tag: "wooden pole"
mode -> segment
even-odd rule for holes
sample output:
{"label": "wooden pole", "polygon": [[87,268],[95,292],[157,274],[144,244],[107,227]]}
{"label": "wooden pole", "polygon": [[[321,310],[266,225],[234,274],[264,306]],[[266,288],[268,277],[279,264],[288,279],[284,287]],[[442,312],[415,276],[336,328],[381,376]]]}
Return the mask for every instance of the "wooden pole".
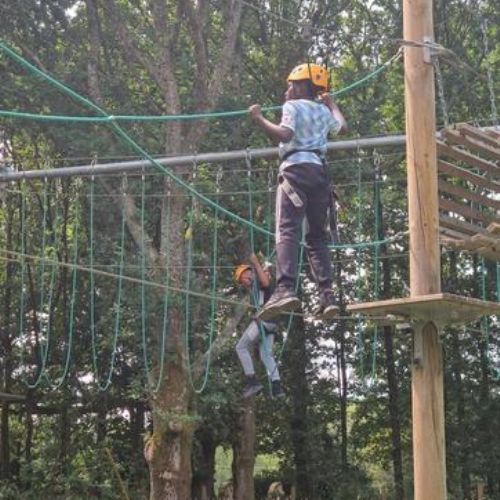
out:
{"label": "wooden pole", "polygon": [[[434,74],[427,48],[406,46],[405,51],[405,92],[408,194],[410,241],[410,274],[411,296],[441,293],[439,238],[439,205],[438,201],[435,114]],[[446,500],[446,482],[442,348],[439,342],[438,327],[431,321],[425,321],[414,328],[415,359],[412,372],[413,453],[414,461],[414,500]],[[433,40],[432,0],[403,0],[404,40],[420,43]]]}

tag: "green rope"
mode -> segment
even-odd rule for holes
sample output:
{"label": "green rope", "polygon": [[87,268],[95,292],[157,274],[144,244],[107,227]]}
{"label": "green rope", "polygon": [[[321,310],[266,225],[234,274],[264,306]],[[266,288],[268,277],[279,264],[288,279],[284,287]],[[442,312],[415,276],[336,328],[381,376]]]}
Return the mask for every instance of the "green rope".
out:
{"label": "green rope", "polygon": [[69,318],[68,322],[69,324],[68,341],[66,347],[66,352],[64,358],[64,365],[62,373],[59,378],[54,381],[46,374],[45,378],[49,384],[54,389],[59,389],[64,382],[69,372],[69,368],[71,363],[71,357],[74,338],[76,293],[77,287],[77,271],[79,248],[80,215],[78,207],[76,208],[74,216],[75,218],[73,230],[73,262],[72,285],[70,304]]}
{"label": "green rope", "polygon": [[[380,193],[379,164],[379,156],[375,156],[375,181],[373,185],[374,191],[375,226],[374,230],[376,242],[380,238],[381,226],[381,206]],[[380,288],[380,244],[374,246],[374,260],[373,264],[374,268],[374,278],[373,291],[374,299],[378,301]],[[375,379],[376,371],[376,365],[378,341],[378,324],[376,323],[374,327],[374,333],[372,343],[372,358],[371,377],[372,383]]]}
{"label": "green rope", "polygon": [[[158,169],[179,185],[206,204],[222,213],[232,219],[263,234],[273,236],[266,229],[262,228],[217,204],[212,200],[203,194],[194,189],[171,171],[163,166],[129,136],[116,122],[116,116],[108,115],[103,109],[46,73],[35,67],[3,43],[0,43],[0,49],[10,57],[29,71],[47,81],[56,88],[101,115],[99,119],[110,124],[115,133],[136,153],[146,159]],[[378,244],[376,242],[345,245],[333,245],[330,247],[334,249],[349,248],[363,248]],[[400,57],[400,52],[399,52],[374,72],[375,75],[379,73],[391,63]],[[356,83],[336,93],[346,92],[353,89],[358,84]],[[363,83],[368,79],[368,76],[359,81]],[[383,243],[391,241],[390,238]]]}
{"label": "green rope", "polygon": [[[207,385],[210,372],[210,367],[216,319],[216,312],[218,303],[216,294],[217,282],[218,236],[218,228],[219,212],[217,208],[214,211],[214,218],[212,244],[212,255],[211,278],[210,320],[208,330],[208,346],[202,382],[199,387],[195,386],[193,374],[193,366],[191,362],[191,353],[189,336],[190,328],[190,298],[189,294],[186,295],[185,304],[185,345],[187,356],[187,371],[190,384],[195,393],[200,394],[204,391]],[[193,257],[194,229],[196,206],[194,197],[193,196],[187,233],[188,237],[187,250],[187,256],[186,289],[189,290],[191,286],[191,280]],[[220,182],[221,171],[218,170],[216,180],[217,185],[216,190],[217,198],[220,191],[219,181]],[[196,164],[194,167],[192,180],[194,186],[196,179]]]}
{"label": "green rope", "polygon": [[[40,252],[41,257],[40,270],[40,294],[38,308],[34,303],[34,309],[43,312],[45,287],[45,265],[46,243],[47,221],[48,204],[47,185],[47,179],[44,179],[43,184],[42,207],[42,234]],[[48,349],[48,344],[49,336],[46,340],[40,339],[38,343],[39,347],[39,355],[40,359],[37,374],[34,382],[26,381],[26,385],[31,389],[38,387],[43,378],[46,368]],[[40,335],[42,332],[42,316],[35,313],[39,326]]]}
{"label": "green rope", "polygon": [[[111,384],[116,360],[117,344],[120,328],[122,289],[124,261],[125,229],[125,205],[123,202],[121,214],[121,229],[119,259],[119,274],[117,288],[117,292],[115,320],[112,341],[111,355],[107,372],[104,383],[102,385],[99,379],[99,371],[97,359],[97,347],[95,325],[95,276],[93,272],[90,273],[90,322],[92,353],[92,360],[95,382],[99,391],[103,392],[107,390]],[[90,241],[89,245],[90,261],[90,268],[94,269],[94,246],[95,242],[94,233],[94,194],[95,180],[93,175],[91,178],[90,201]]]}
{"label": "green rope", "polygon": [[[32,389],[38,387],[46,375],[49,359],[52,324],[53,301],[55,280],[56,272],[58,268],[57,264],[48,262],[51,266],[49,293],[49,297],[47,307],[48,316],[46,330],[47,339],[45,344],[41,368],[36,381],[32,383],[27,383],[27,386]],[[53,225],[54,231],[52,244],[55,249],[59,246],[56,229],[57,229],[60,217],[56,201],[55,208],[56,212]],[[43,311],[43,298],[41,298],[40,305],[40,310]],[[41,286],[41,291],[43,291],[43,277],[42,276]],[[40,260],[45,260],[46,248],[43,254],[43,258]],[[40,275],[43,276],[43,271]],[[45,211],[45,217],[46,215],[46,209]],[[45,244],[42,246],[45,248]]]}
{"label": "green rope", "polygon": [[[357,197],[358,201],[357,212],[357,218],[358,236],[360,237],[362,233],[362,215],[363,211],[362,202],[363,193],[362,178],[362,174],[361,169],[362,165],[361,158],[359,158],[359,150],[358,152],[357,186]],[[358,338],[357,347],[360,354],[360,363],[361,379],[364,379],[364,339],[361,316],[362,315],[357,314],[356,328],[358,332]],[[359,301],[361,298],[361,271],[362,265],[361,246],[356,247],[357,275],[355,286],[355,296]]]}
{"label": "green rope", "polygon": [[[195,120],[203,120],[223,118],[228,118],[247,115],[250,112],[246,109],[242,110],[202,113],[154,116],[142,115],[118,115],[98,117],[45,115],[4,110],[0,110],[0,115],[9,118],[15,118],[45,121],[80,122],[103,123],[121,121],[140,121],[161,122]],[[401,54],[399,50],[396,54],[383,64],[359,80],[354,82],[348,86],[331,93],[332,96],[338,96],[360,87],[370,80],[374,78],[387,68],[400,57]],[[20,57],[2,43],[0,43],[0,49],[20,62]],[[274,111],[282,109],[282,105],[272,105],[274,106],[263,107],[262,111]]]}
{"label": "green rope", "polygon": [[[166,270],[165,279],[164,305],[163,312],[163,321],[160,346],[160,354],[158,374],[158,379],[152,393],[157,393],[159,390],[164,379],[166,340],[168,321],[169,303],[170,295],[168,291],[170,283],[170,269],[169,271],[170,259],[169,252],[165,252],[165,266]],[[167,192],[166,224],[166,230],[165,241],[168,242],[170,233],[171,195],[170,188]],[[164,209],[165,197],[162,198],[162,213],[164,213]]]}
{"label": "green rope", "polygon": [[[165,358],[166,333],[168,321],[168,312],[169,304],[168,291],[165,290],[163,317],[163,322],[161,336],[161,342],[158,375],[156,382],[151,383],[152,373],[150,360],[147,353],[148,349],[146,331],[146,313],[147,309],[145,284],[146,286],[146,262],[145,239],[145,176],[143,172],[141,179],[141,264],[140,262],[141,272],[140,299],[141,301],[141,341],[143,357],[143,363],[146,379],[153,393],[157,393],[160,388],[163,381]],[[167,266],[166,277],[168,286],[170,273]],[[168,211],[168,217],[170,217],[170,208]],[[168,242],[168,232],[166,239]]]}
{"label": "green rope", "polygon": [[[217,243],[218,235],[218,210],[214,209],[214,219],[215,219],[213,232],[212,257],[212,273],[211,294],[212,296],[210,308],[209,344],[205,365],[203,381],[200,387],[198,388],[193,387],[196,393],[201,394],[206,387],[208,381],[211,358],[213,343],[213,336],[215,328],[215,321],[217,306],[216,288],[217,286],[217,269],[218,247]],[[189,370],[191,380],[192,380],[191,369]]]}
{"label": "green rope", "polygon": [[26,69],[47,81],[59,90],[75,99],[79,102],[106,118],[109,123],[116,134],[138,154],[147,160],[176,183],[209,206],[216,208],[222,213],[246,226],[251,226],[257,231],[266,234],[266,230],[258,226],[217,204],[212,200],[199,192],[168,169],[163,166],[157,161],[146,151],[133,140],[116,122],[113,116],[108,115],[104,110],[86,98],[80,95],[51,76],[35,67],[2,43],[0,43],[0,49]]}

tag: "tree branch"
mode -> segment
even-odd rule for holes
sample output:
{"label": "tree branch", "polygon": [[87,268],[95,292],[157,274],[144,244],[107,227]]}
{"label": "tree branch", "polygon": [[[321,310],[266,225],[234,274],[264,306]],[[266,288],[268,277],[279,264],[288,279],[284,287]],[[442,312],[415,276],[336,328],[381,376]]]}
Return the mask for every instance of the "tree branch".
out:
{"label": "tree branch", "polygon": [[209,355],[214,359],[219,355],[236,329],[237,326],[247,311],[250,305],[248,301],[245,301],[235,307],[231,316],[227,321],[224,327],[213,343],[210,352],[206,352],[197,359],[193,371],[193,377],[195,381],[203,375],[205,365]]}

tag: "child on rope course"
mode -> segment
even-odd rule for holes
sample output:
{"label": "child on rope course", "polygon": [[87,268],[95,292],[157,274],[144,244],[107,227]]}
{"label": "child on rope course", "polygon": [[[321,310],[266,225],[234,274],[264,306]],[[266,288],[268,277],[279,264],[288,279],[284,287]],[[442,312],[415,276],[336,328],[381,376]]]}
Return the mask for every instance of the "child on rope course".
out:
{"label": "child on rope course", "polygon": [[[259,345],[260,357],[271,380],[272,398],[279,398],[284,396],[280,381],[277,365],[273,355],[274,336],[277,331],[277,323],[253,319],[245,330],[236,346],[236,351],[246,377],[246,384],[243,390],[243,397],[247,398],[260,392],[263,387],[257,380],[255,373],[251,352],[261,337],[261,328],[264,334]],[[234,278],[237,284],[241,285],[251,293],[255,293],[255,304],[262,307],[272,294],[270,278],[270,265],[262,267],[257,257],[252,253],[249,259],[250,264],[241,264],[236,267],[234,273]]]}
{"label": "child on rope course", "polygon": [[329,132],[341,133],[347,130],[347,123],[338,107],[329,96],[328,70],[320,65],[305,63],[294,68],[288,76],[288,85],[280,124],[276,124],[263,117],[260,105],[254,104],[249,109],[252,120],[274,140],[279,141],[280,159],[276,205],[276,236],[277,288],[258,316],[261,320],[269,320],[280,314],[294,311],[300,307],[300,302],[295,293],[301,225],[306,217],[306,249],[313,276],[319,287],[320,303],[316,314],[323,319],[333,318],[338,312],[334,295],[331,289],[332,277],[329,244],[331,237],[329,233],[330,213],[334,214],[334,203],[331,186],[327,174],[327,168],[324,156]]}

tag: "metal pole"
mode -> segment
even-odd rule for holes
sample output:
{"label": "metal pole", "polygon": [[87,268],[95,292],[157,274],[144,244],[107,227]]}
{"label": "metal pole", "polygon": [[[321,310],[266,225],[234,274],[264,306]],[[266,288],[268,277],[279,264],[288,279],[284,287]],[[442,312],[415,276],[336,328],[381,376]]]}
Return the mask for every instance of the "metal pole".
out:
{"label": "metal pole", "polygon": [[[33,179],[56,178],[74,176],[84,176],[110,174],[139,171],[143,169],[151,170],[157,167],[148,160],[133,160],[135,161],[104,163],[106,164],[83,165],[44,170],[36,170],[20,172],[10,171],[0,171],[0,183],[25,179]],[[162,165],[169,167],[187,165],[191,166],[194,162],[201,163],[210,163],[243,160],[248,157],[249,150],[252,158],[278,158],[278,147],[247,150],[239,150],[224,152],[215,152],[193,155],[160,158],[155,160]],[[327,144],[327,151],[339,151],[356,150],[364,148],[376,148],[400,146],[405,145],[405,135],[400,135],[363,138],[331,142]]]}

